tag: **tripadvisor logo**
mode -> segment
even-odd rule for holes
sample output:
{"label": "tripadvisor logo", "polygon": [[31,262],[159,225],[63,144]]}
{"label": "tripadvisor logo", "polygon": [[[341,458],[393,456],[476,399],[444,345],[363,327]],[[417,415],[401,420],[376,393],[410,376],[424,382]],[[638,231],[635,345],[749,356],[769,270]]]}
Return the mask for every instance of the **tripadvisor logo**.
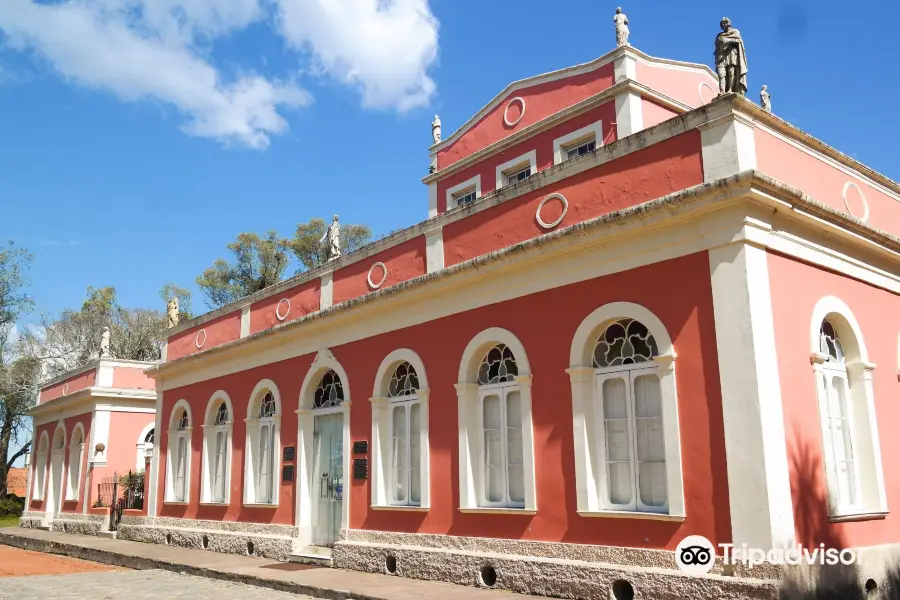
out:
{"label": "tripadvisor logo", "polygon": [[675,556],[676,562],[680,569],[690,574],[699,575],[707,574],[712,568],[714,564],[716,555],[714,546],[707,538],[697,535],[693,535],[685,538],[677,545],[675,552]]}
{"label": "tripadvisor logo", "polygon": [[[826,565],[833,566],[839,564],[847,566],[855,564],[856,556],[855,550],[827,548],[822,544],[810,550],[799,545],[766,551],[749,547],[745,544],[738,546],[731,544],[719,544],[723,565],[740,564],[749,568],[764,564],[781,565]],[[716,555],[716,548],[706,537],[695,535],[684,538],[677,546],[675,552],[676,563],[682,571],[695,575],[704,575],[709,573],[715,563]]]}

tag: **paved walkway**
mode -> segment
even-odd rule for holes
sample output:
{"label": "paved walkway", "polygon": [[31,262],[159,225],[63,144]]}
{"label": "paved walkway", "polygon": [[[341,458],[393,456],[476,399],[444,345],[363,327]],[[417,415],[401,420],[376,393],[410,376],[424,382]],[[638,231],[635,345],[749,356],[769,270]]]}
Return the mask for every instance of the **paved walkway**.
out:
{"label": "paved walkway", "polygon": [[[56,555],[5,546],[0,546],[0,578],[34,576],[68,574],[117,570],[122,570],[118,567]],[[6,589],[6,583],[2,582],[0,587]]]}
{"label": "paved walkway", "polygon": [[0,529],[0,544],[77,558],[139,570],[158,569],[264,587],[276,590],[336,600],[481,600],[538,600],[538,597],[450,584],[326,568],[314,568],[264,559],[136,542],[21,528]]}

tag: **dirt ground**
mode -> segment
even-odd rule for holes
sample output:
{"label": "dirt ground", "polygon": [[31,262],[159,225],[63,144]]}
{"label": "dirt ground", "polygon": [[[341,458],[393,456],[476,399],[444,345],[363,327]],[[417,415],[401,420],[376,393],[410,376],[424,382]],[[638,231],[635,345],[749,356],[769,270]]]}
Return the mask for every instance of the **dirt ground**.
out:
{"label": "dirt ground", "polygon": [[121,571],[125,569],[80,560],[58,555],[54,555],[4,546],[0,545],[0,577],[13,577],[37,575],[48,575],[111,571]]}

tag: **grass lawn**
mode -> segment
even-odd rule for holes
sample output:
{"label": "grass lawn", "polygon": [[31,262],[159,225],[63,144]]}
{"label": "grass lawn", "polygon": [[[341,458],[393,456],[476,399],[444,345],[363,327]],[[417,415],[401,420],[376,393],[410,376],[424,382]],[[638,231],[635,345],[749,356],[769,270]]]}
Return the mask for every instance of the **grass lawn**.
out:
{"label": "grass lawn", "polygon": [[11,527],[18,526],[19,517],[0,517],[0,528]]}

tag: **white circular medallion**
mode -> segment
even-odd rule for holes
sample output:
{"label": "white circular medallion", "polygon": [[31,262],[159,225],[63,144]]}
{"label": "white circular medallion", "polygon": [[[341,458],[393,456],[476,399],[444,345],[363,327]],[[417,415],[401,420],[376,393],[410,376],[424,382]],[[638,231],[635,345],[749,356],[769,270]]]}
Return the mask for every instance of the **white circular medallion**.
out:
{"label": "white circular medallion", "polygon": [[[699,84],[698,89],[698,95],[702,104],[710,103],[716,96],[716,90],[707,82],[704,81]],[[710,98],[705,97],[703,91],[704,87],[708,89],[710,93]]]}
{"label": "white circular medallion", "polygon": [[[855,183],[851,181],[847,181],[843,188],[842,195],[846,209],[850,215],[865,223],[868,221],[869,215],[869,206],[866,198],[861,188]],[[863,216],[858,216],[851,208],[848,199],[848,193],[851,188],[855,189],[863,206]]]}
{"label": "white circular medallion", "polygon": [[195,338],[195,344],[198,349],[202,348],[205,343],[207,336],[205,329],[201,329],[197,334]]}
{"label": "white circular medallion", "polygon": [[[382,262],[377,262],[372,265],[369,271],[367,277],[368,283],[371,288],[376,289],[380,288],[384,283],[388,275],[388,271],[386,266]],[[382,272],[381,279],[376,283],[373,279],[373,272],[377,269],[375,268],[380,268]]]}
{"label": "white circular medallion", "polygon": [[[554,193],[545,197],[539,204],[536,211],[536,220],[541,227],[545,229],[551,229],[559,225],[567,213],[568,207],[568,201],[562,194]],[[542,210],[547,202],[554,199],[559,200],[562,205],[562,211],[558,218],[549,223],[543,220],[542,215]]]}
{"label": "white circular medallion", "polygon": [[280,321],[284,321],[287,317],[291,309],[291,305],[290,300],[286,298],[282,298],[278,303],[276,307],[276,318]]}
{"label": "white circular medallion", "polygon": [[[525,112],[525,102],[523,98],[519,97],[515,97],[510,100],[507,105],[505,109],[503,117],[504,123],[507,127],[513,127],[519,123],[524,116]],[[511,107],[517,101],[521,106],[521,111],[517,119],[511,122],[508,117],[508,114]]]}

